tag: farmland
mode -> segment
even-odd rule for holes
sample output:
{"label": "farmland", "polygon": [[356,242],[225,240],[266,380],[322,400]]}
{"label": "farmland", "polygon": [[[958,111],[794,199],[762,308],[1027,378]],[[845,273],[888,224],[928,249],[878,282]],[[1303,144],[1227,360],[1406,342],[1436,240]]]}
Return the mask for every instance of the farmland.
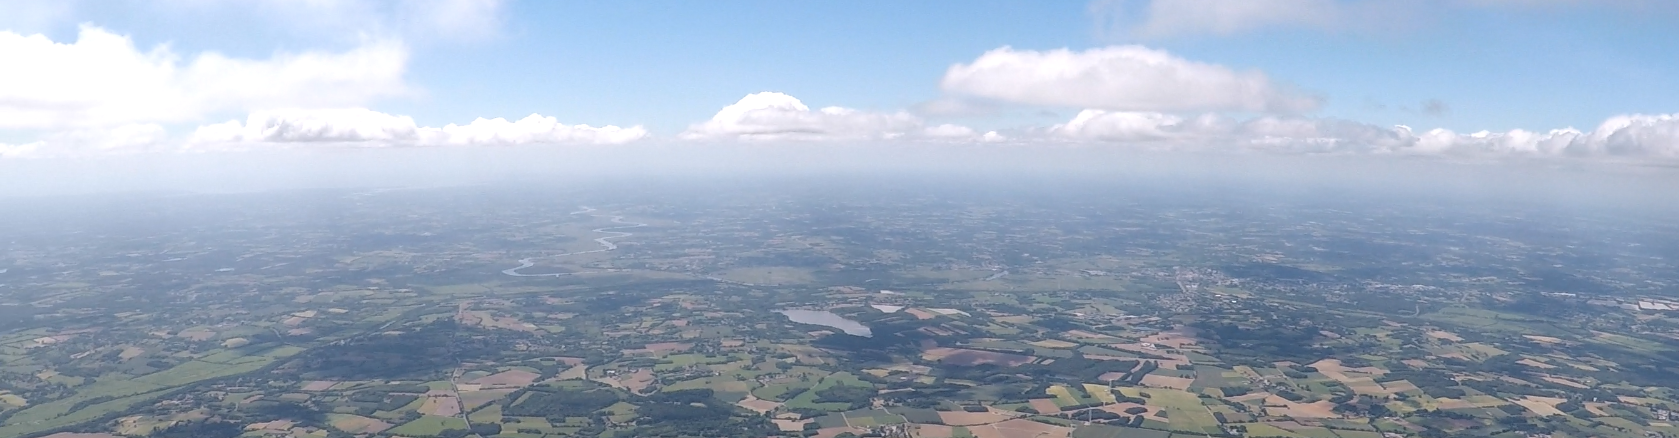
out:
{"label": "farmland", "polygon": [[[287,207],[219,207],[216,200],[171,206],[200,214],[176,219],[219,234],[186,236],[171,228],[129,230],[124,238],[29,246],[29,233],[69,233],[49,223],[5,230],[33,255],[6,274],[0,311],[17,313],[0,337],[0,435],[30,437],[61,433],[147,434],[222,428],[250,436],[495,437],[756,436],[943,438],[1275,436],[1325,438],[1516,435],[1643,437],[1646,431],[1679,436],[1679,387],[1671,331],[1679,319],[1655,306],[1673,299],[1660,284],[1679,284],[1664,261],[1617,249],[1617,280],[1561,273],[1538,262],[1468,276],[1461,259],[1501,267],[1523,253],[1562,258],[1587,244],[1554,233],[1493,237],[1399,212],[1374,222],[1344,218],[1340,209],[1301,209],[1289,221],[1232,206],[1092,203],[1066,210],[1040,210],[1021,200],[961,201],[904,208],[843,192],[730,198],[730,208],[680,197],[627,203],[554,188],[554,206],[460,188],[438,192],[484,209],[384,195],[344,198],[342,220],[326,224]],[[1371,242],[1400,240],[1405,249],[1381,247],[1404,264],[1358,256]],[[800,310],[816,318],[794,321],[781,310]],[[1596,230],[1625,244],[1624,229]],[[1453,245],[1475,235],[1482,246]],[[116,260],[88,255],[121,250]]]}

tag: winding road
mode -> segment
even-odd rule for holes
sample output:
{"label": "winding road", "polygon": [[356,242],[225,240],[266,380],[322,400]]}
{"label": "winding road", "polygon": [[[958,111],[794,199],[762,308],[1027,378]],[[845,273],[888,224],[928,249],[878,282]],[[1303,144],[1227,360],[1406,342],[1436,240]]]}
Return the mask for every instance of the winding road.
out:
{"label": "winding road", "polygon": [[[593,240],[602,246],[600,249],[565,253],[538,257],[525,258],[520,260],[521,266],[503,270],[503,274],[520,277],[558,277],[612,271],[591,271],[556,273],[526,274],[518,271],[535,266],[535,260],[546,258],[553,258],[584,254],[605,252],[614,250],[619,247],[608,239],[622,238],[633,235],[634,233],[611,230],[634,228],[648,226],[644,223],[624,222],[624,216],[611,216],[611,221],[624,226],[605,227],[594,229],[593,232],[611,234]],[[570,213],[574,215],[593,213],[596,209],[584,206],[584,210]],[[597,217],[602,217],[602,215],[590,215]]]}

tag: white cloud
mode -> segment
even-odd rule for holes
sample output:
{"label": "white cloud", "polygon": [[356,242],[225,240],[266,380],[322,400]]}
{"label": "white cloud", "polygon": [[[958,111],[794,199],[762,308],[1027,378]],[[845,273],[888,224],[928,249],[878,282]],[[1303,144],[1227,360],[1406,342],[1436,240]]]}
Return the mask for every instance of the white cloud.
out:
{"label": "white cloud", "polygon": [[710,120],[693,125],[678,137],[689,140],[727,139],[732,140],[862,140],[933,139],[954,141],[981,137],[970,128],[954,125],[925,126],[921,119],[906,112],[880,113],[834,106],[813,110],[798,99],[782,93],[762,92],[748,95],[717,112]]}
{"label": "white cloud", "polygon": [[1068,122],[1053,126],[1044,131],[1049,139],[1123,144],[1140,147],[1181,150],[1215,149],[1294,153],[1446,155],[1495,157],[1512,156],[1549,157],[1563,156],[1652,158],[1665,159],[1679,158],[1679,115],[1630,115],[1611,117],[1590,133],[1567,128],[1541,133],[1519,130],[1462,134],[1442,129],[1417,132],[1406,126],[1384,127],[1339,119],[1265,116],[1241,121],[1213,114],[1190,118],[1154,112],[1113,112],[1101,110],[1085,110]]}
{"label": "white cloud", "polygon": [[1470,151],[1484,153],[1665,158],[1679,158],[1679,114],[1651,115],[1634,114],[1610,117],[1589,133],[1569,128],[1552,130],[1545,133],[1516,130],[1505,132],[1492,132],[1484,131],[1468,134],[1460,134],[1438,128],[1419,135],[1418,149],[1429,151],[1452,152]]}
{"label": "white cloud", "polygon": [[83,128],[51,132],[32,142],[16,145],[0,144],[0,158],[39,157],[65,157],[128,154],[161,150],[168,142],[168,135],[164,127],[154,124],[127,124],[113,127]]}
{"label": "white cloud", "polygon": [[40,141],[14,145],[12,144],[0,143],[0,158],[23,158],[32,157],[36,155],[44,143]]}
{"label": "white cloud", "polygon": [[361,108],[346,109],[284,110],[252,112],[244,123],[233,121],[200,127],[193,135],[189,143],[312,143],[402,142],[413,143],[420,139],[419,129],[411,117],[391,115]]}
{"label": "white cloud", "polygon": [[948,69],[940,84],[945,92],[1023,104],[1131,111],[1223,111],[1227,110],[1288,113],[1313,110],[1320,105],[1319,99],[1274,82],[1260,71],[1236,71],[1224,66],[1189,61],[1164,51],[1129,44],[1076,52],[1066,49],[1046,51],[1016,50],[1006,47],[989,51],[970,63],[954,65]]}
{"label": "white cloud", "polygon": [[226,148],[257,144],[293,144],[316,143],[370,146],[459,146],[549,144],[622,144],[646,138],[648,134],[642,126],[624,127],[612,126],[564,125],[553,118],[534,114],[514,122],[501,118],[491,119],[480,118],[466,125],[451,124],[440,128],[418,126],[410,117],[393,115],[360,108],[344,109],[281,110],[253,112],[243,123],[237,120],[200,127],[186,143],[192,148]]}
{"label": "white cloud", "polygon": [[1547,156],[1569,153],[1570,147],[1575,147],[1573,155],[1602,155],[1588,152],[1579,148],[1590,148],[1590,142],[1581,142],[1576,148],[1575,144],[1582,132],[1572,129],[1556,129],[1544,134],[1523,130],[1513,130],[1505,132],[1482,131],[1463,134],[1444,129],[1436,129],[1415,133],[1408,127],[1398,126],[1395,131],[1412,139],[1410,146],[1413,152],[1429,154],[1463,154],[1468,153],[1488,155],[1524,155]]}
{"label": "white cloud", "polygon": [[1583,146],[1579,150],[1585,153],[1605,153],[1613,155],[1656,155],[1670,157],[1679,156],[1679,114],[1667,114],[1665,115],[1629,115],[1610,118],[1593,131],[1588,139],[1589,146]]}
{"label": "white cloud", "polygon": [[267,59],[241,59],[210,52],[202,53],[185,62],[165,45],[141,52],[129,38],[92,26],[83,26],[75,43],[57,43],[42,35],[24,35],[0,30],[0,56],[11,67],[0,69],[0,128],[64,128],[114,126],[132,123],[193,121],[220,111],[243,111],[263,108],[301,106],[305,107],[362,105],[376,98],[407,93],[403,77],[408,52],[399,44],[372,40],[355,49],[338,53],[316,52],[278,53]]}
{"label": "white cloud", "polygon": [[1007,141],[1007,137],[995,131],[980,133],[969,127],[951,124],[942,124],[923,128],[920,132],[921,138],[959,142],[974,142],[991,143]]}
{"label": "white cloud", "polygon": [[427,127],[421,134],[434,138],[433,143],[456,145],[510,145],[533,144],[624,144],[649,137],[648,131],[639,125],[626,128],[610,125],[596,128],[586,125],[563,125],[554,118],[533,114],[517,121],[511,122],[501,118],[489,119],[480,118],[465,126],[451,124],[434,131]]}
{"label": "white cloud", "polygon": [[1415,141],[1413,136],[1394,127],[1384,127],[1340,119],[1326,118],[1260,117],[1236,124],[1228,136],[1252,149],[1288,153],[1384,153],[1409,152]]}
{"label": "white cloud", "polygon": [[1213,112],[1190,116],[1154,111],[1116,111],[1087,108],[1067,122],[1047,127],[1023,129],[1008,137],[994,130],[982,133],[969,127],[951,124],[932,125],[905,113],[875,113],[836,107],[813,110],[794,97],[779,93],[754,93],[722,109],[711,120],[694,125],[680,136],[684,139],[918,141],[952,143],[1008,142],[1023,145],[1064,143],[1109,144],[1148,149],[1253,152],[1289,154],[1352,154],[1499,157],[1622,157],[1679,159],[1679,115],[1629,115],[1610,118],[1590,133],[1566,128],[1540,133],[1519,130],[1462,134],[1442,129],[1419,132],[1405,126],[1382,126],[1341,119],[1270,115],[1239,119]]}
{"label": "white cloud", "polygon": [[923,129],[923,135],[936,138],[968,138],[975,136],[975,131],[971,128],[964,126],[949,124],[942,124],[936,126],[928,127]]}
{"label": "white cloud", "polygon": [[1180,136],[1178,132],[1183,121],[1181,117],[1156,112],[1112,112],[1101,110],[1084,110],[1067,123],[1050,127],[1050,132],[1061,137],[1109,141],[1158,141],[1173,140]]}
{"label": "white cloud", "polygon": [[1054,139],[1118,143],[1149,148],[1179,150],[1229,150],[1286,153],[1435,153],[1444,151],[1423,151],[1415,148],[1418,138],[1402,127],[1387,128],[1339,119],[1264,116],[1241,121],[1215,114],[1205,114],[1191,118],[1152,112],[1112,112],[1100,110],[1085,110],[1069,122],[1051,127],[1047,132]]}

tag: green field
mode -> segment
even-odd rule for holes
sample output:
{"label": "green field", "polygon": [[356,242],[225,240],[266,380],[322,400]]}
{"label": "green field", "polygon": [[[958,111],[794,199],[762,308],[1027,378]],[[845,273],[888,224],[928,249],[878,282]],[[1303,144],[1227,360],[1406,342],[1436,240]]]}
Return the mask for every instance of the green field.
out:
{"label": "green field", "polygon": [[1169,430],[1182,432],[1199,433],[1216,433],[1220,431],[1219,423],[1209,410],[1203,406],[1201,399],[1194,394],[1184,391],[1165,389],[1144,389],[1140,391],[1148,396],[1148,404],[1159,407],[1166,411],[1170,421]]}
{"label": "green field", "polygon": [[850,405],[843,403],[819,403],[815,402],[818,392],[824,389],[840,385],[866,387],[874,386],[858,379],[853,375],[847,372],[840,372],[824,377],[817,385],[787,401],[786,406],[793,409],[803,408],[832,411],[848,409]]}
{"label": "green field", "polygon": [[1424,319],[1442,324],[1495,332],[1516,332],[1526,334],[1537,334],[1550,335],[1558,331],[1545,320],[1528,315],[1513,314],[1484,309],[1479,309],[1464,307],[1449,307],[1433,313],[1422,315]]}
{"label": "green field", "polygon": [[93,420],[107,414],[124,411],[163,395],[167,391],[158,391],[122,397],[100,403],[90,405],[74,411],[69,410],[76,403],[94,398],[80,395],[41,405],[21,411],[9,419],[7,425],[0,428],[0,436],[19,436],[74,425]]}
{"label": "green field", "polygon": [[1193,388],[1218,388],[1234,386],[1247,386],[1248,380],[1239,373],[1226,369],[1212,366],[1198,365],[1195,370],[1196,377],[1191,386]]}
{"label": "green field", "polygon": [[850,426],[857,427],[871,427],[883,425],[900,424],[907,422],[904,416],[894,414],[879,410],[869,409],[863,409],[861,410],[855,410],[842,413]]}
{"label": "green field", "polygon": [[386,434],[413,436],[436,436],[449,429],[467,429],[466,422],[460,418],[431,416],[427,415],[415,420],[395,427],[387,431]]}
{"label": "green field", "polygon": [[485,406],[473,412],[468,415],[469,420],[475,423],[500,423],[502,420],[502,406],[498,403],[490,403]]}
{"label": "green field", "polygon": [[1091,403],[1090,399],[1083,394],[1082,391],[1063,385],[1055,385],[1046,389],[1046,393],[1055,397],[1055,402],[1057,406],[1064,407]]}
{"label": "green field", "polygon": [[417,410],[423,403],[426,399],[422,398],[417,398],[406,405],[393,411],[383,411],[375,412],[373,416],[382,419],[397,419],[402,417],[405,413]]}
{"label": "green field", "polygon": [[[0,428],[0,436],[17,436],[81,423],[110,413],[125,411],[130,407],[164,394],[169,389],[201,381],[247,373],[260,369],[277,359],[269,356],[252,356],[258,360],[240,360],[238,364],[233,365],[194,361],[189,361],[168,369],[135,378],[114,374],[103,376],[96,382],[81,388],[72,396],[27,408],[13,415],[6,426]],[[72,408],[78,404],[101,398],[114,398],[72,412]]]}
{"label": "green field", "polygon": [[813,421],[820,427],[823,428],[844,427],[848,425],[845,417],[838,413],[834,413],[815,418]]}
{"label": "green field", "polygon": [[809,382],[794,382],[790,383],[773,384],[753,389],[751,392],[755,397],[767,400],[785,401],[784,395],[796,389],[807,388],[814,385]]}

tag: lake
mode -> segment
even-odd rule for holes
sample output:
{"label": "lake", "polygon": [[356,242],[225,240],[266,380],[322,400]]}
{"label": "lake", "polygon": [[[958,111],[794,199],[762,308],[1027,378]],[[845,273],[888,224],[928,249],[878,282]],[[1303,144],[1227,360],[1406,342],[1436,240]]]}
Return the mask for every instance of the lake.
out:
{"label": "lake", "polygon": [[871,329],[859,322],[845,318],[830,311],[822,310],[787,309],[776,311],[786,316],[794,322],[805,324],[819,325],[838,329],[855,336],[872,337]]}

